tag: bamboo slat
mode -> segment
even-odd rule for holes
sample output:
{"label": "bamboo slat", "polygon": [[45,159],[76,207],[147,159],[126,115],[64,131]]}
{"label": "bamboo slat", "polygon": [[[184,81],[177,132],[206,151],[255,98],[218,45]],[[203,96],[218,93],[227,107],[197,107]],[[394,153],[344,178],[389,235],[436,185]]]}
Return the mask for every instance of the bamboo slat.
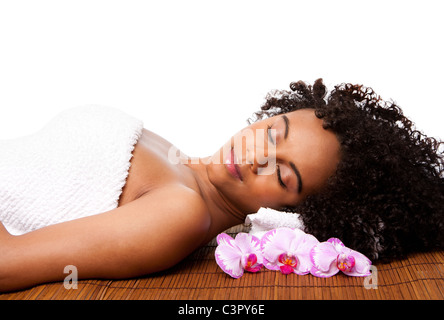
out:
{"label": "bamboo slat", "polygon": [[[438,251],[411,255],[404,259],[384,264],[376,264],[378,274],[377,281],[377,289],[365,289],[364,278],[349,277],[339,274],[330,278],[317,278],[313,276],[284,275],[279,272],[264,269],[257,274],[245,273],[240,279],[234,279],[224,273],[217,265],[213,255],[217,244],[215,240],[198,250],[178,265],[167,271],[136,279],[120,280],[79,280],[77,289],[65,289],[62,282],[41,285],[18,292],[0,294],[0,300],[142,300],[289,300],[311,300],[315,299],[338,300],[444,300],[444,251]],[[227,230],[228,234],[234,235],[247,229],[241,225]]]}

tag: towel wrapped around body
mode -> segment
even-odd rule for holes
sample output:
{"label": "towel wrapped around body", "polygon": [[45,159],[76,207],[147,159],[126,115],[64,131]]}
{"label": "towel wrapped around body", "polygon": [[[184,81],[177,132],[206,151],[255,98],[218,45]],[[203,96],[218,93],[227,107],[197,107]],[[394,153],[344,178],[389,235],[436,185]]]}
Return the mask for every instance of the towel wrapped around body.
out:
{"label": "towel wrapped around body", "polygon": [[118,206],[118,202],[128,174],[133,149],[142,133],[143,127],[142,121],[114,108],[98,106],[86,106],[73,108],[62,112],[35,134],[11,140],[0,140],[0,220],[11,234],[20,235],[50,225],[112,210]]}

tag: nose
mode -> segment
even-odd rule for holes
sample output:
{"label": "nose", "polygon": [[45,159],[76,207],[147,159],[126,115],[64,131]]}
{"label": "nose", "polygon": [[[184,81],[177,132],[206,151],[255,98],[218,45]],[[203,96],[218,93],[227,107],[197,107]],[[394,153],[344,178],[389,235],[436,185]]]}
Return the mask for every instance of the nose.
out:
{"label": "nose", "polygon": [[276,154],[275,150],[267,150],[255,147],[257,148],[247,148],[246,153],[247,156],[246,159],[247,164],[249,164],[251,169],[254,174],[259,175],[270,175],[274,173],[276,166]]}

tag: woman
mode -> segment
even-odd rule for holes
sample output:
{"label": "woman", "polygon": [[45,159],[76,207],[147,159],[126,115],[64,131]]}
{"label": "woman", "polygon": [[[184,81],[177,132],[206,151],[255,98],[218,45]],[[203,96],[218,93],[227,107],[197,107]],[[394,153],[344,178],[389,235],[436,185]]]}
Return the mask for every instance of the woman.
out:
{"label": "woman", "polygon": [[80,278],[123,278],[139,276],[168,268],[177,263],[198,247],[205,244],[227,228],[243,222],[247,214],[255,213],[261,206],[300,213],[306,230],[322,241],[329,237],[339,237],[350,247],[363,253],[372,259],[397,257],[416,250],[426,250],[443,247],[443,153],[438,150],[440,143],[414,130],[412,124],[395,104],[383,102],[371,89],[344,83],[328,94],[320,78],[312,87],[300,82],[290,84],[291,91],[276,91],[269,94],[254,122],[234,136],[211,157],[195,160],[182,155],[176,159],[173,145],[144,128],[132,153],[131,166],[116,209],[52,225],[17,236],[12,235],[0,224],[0,290],[5,291],[28,287],[40,283],[65,279],[64,268],[68,265],[76,266]]}

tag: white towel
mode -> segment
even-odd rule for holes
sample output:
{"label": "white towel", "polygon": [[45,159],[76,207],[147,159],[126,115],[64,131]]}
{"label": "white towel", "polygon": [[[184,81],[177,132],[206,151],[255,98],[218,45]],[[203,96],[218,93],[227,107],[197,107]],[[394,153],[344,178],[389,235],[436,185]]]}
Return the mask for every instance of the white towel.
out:
{"label": "white towel", "polygon": [[247,215],[245,222],[247,224],[251,224],[251,228],[249,233],[259,238],[259,239],[268,231],[276,228],[283,227],[302,229],[305,228],[299,214],[295,213],[290,213],[278,211],[268,208],[260,208],[257,213],[253,214]]}
{"label": "white towel", "polygon": [[0,220],[11,234],[19,235],[45,226],[112,210],[118,206],[118,201],[127,177],[133,150],[142,132],[143,123],[121,111],[112,108],[99,106],[87,106],[73,108],[62,112],[41,130],[30,136],[9,140],[0,140]]}

